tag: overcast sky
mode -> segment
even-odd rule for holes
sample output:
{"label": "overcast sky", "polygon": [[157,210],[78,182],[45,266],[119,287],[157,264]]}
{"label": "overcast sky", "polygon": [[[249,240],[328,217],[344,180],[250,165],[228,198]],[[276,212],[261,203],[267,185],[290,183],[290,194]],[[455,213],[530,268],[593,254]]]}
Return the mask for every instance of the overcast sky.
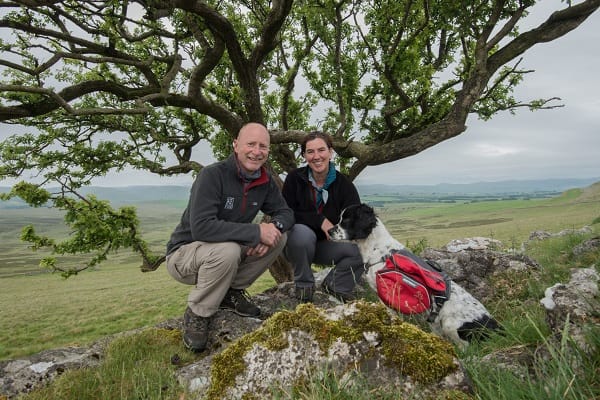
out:
{"label": "overcast sky", "polygon": [[[504,112],[485,122],[471,116],[467,122],[467,130],[457,137],[437,145],[417,155],[392,163],[365,169],[357,179],[357,183],[415,184],[466,183],[486,181],[562,178],[583,178],[600,177],[600,78],[597,71],[600,61],[600,11],[597,11],[579,27],[565,36],[549,43],[539,44],[525,53],[521,68],[534,69],[534,73],[528,74],[516,93],[517,98],[523,100],[554,97],[560,97],[563,108],[530,112],[527,108],[519,109],[515,115]],[[96,185],[109,186],[152,184],[191,184],[191,176],[163,179],[138,172],[127,172],[94,181]],[[550,12],[564,4],[557,0],[544,0],[535,14],[529,17],[533,23],[546,19]],[[209,164],[212,160],[209,149],[196,153],[195,159],[204,164]],[[0,181],[0,185],[7,185],[13,182]]]}
{"label": "overcast sky", "polygon": [[[600,63],[600,11],[596,11],[579,27],[565,36],[549,43],[539,44],[525,53],[521,68],[534,69],[534,73],[526,75],[525,80],[516,92],[516,98],[521,99],[560,97],[564,108],[531,112],[527,108],[519,109],[514,116],[507,112],[499,114],[488,121],[482,121],[471,115],[467,122],[467,129],[463,134],[435,146],[415,156],[377,167],[368,167],[357,179],[358,183],[431,184],[442,183],[465,183],[519,179],[576,178],[600,177],[600,77],[598,70]],[[546,18],[548,14],[560,2],[544,0],[542,5],[547,11],[531,17],[537,19]]]}

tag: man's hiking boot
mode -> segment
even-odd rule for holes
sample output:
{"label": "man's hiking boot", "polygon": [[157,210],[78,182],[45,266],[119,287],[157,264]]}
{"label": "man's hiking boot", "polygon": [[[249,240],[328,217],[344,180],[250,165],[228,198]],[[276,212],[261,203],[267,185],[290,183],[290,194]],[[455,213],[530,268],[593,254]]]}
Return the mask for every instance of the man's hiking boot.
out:
{"label": "man's hiking boot", "polygon": [[314,292],[315,289],[313,285],[308,287],[296,287],[295,290],[295,295],[296,299],[303,303],[313,302]]}
{"label": "man's hiking boot", "polygon": [[202,351],[206,348],[208,337],[209,326],[211,318],[209,317],[202,317],[193,313],[191,309],[188,306],[184,314],[183,325],[183,340],[185,347],[194,352],[198,352]]}
{"label": "man's hiking boot", "polygon": [[351,293],[346,293],[338,292],[329,287],[327,284],[323,283],[321,287],[322,291],[334,297],[343,303],[351,302],[352,301],[356,300],[356,297]]}
{"label": "man's hiking boot", "polygon": [[250,298],[246,291],[242,289],[236,289],[230,288],[226,294],[220,305],[220,309],[226,309],[231,310],[237,314],[242,316],[253,317],[259,317],[261,313],[260,309],[250,301]]}

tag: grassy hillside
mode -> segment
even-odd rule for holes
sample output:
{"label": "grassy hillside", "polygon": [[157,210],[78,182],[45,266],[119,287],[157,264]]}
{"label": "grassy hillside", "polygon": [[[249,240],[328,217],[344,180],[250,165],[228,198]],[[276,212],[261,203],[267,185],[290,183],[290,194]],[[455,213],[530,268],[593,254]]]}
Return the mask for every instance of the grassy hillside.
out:
{"label": "grassy hillside", "polygon": [[[38,233],[59,239],[67,237],[69,233],[63,222],[62,213],[54,209],[44,208],[19,208],[15,209],[5,209],[0,212],[0,278],[13,275],[34,274],[42,272],[38,266],[39,260],[48,253],[42,251],[32,252],[28,247],[27,243],[20,241],[21,229],[27,225],[33,225]],[[185,204],[171,201],[143,204],[137,206],[138,215],[141,222],[141,230],[144,238],[155,252],[163,252],[171,231],[177,224]],[[136,257],[125,251],[113,255],[111,259],[114,263],[134,262]],[[85,256],[71,257],[62,259],[66,263],[76,264]]]}
{"label": "grassy hillside", "polygon": [[[181,317],[189,289],[170,278],[164,267],[149,273],[140,273],[135,255],[125,251],[113,254],[109,260],[96,269],[65,280],[56,275],[41,273],[36,264],[42,254],[30,252],[18,239],[21,225],[35,224],[40,231],[59,236],[68,234],[61,222],[61,213],[47,209],[14,209],[0,211],[0,355],[0,359],[11,359],[48,349],[72,345],[86,345],[106,335],[144,326],[150,326],[173,317]],[[600,251],[576,257],[570,249],[585,239],[581,235],[536,242],[527,252],[544,266],[533,281],[525,272],[495,277],[492,283],[499,300],[486,305],[505,327],[506,334],[479,345],[470,346],[462,358],[476,389],[475,398],[485,400],[510,399],[569,399],[600,398],[600,383],[597,352],[590,357],[574,354],[570,347],[555,348],[546,340],[549,333],[539,301],[545,288],[568,277],[569,268],[576,267],[600,266]],[[470,236],[491,236],[504,241],[507,246],[517,246],[534,230],[558,231],[592,224],[595,236],[600,234],[600,182],[587,188],[570,190],[552,199],[476,201],[458,201],[454,203],[399,203],[382,196],[368,196],[363,200],[384,204],[377,211],[390,230],[403,242],[424,240],[436,248],[454,238]],[[141,334],[113,342],[101,367],[66,372],[51,385],[23,398],[34,400],[71,400],[89,398],[118,399],[130,398],[163,399],[188,398],[175,380],[171,360],[172,354],[181,354],[184,365],[203,356],[185,352],[179,336],[148,330]],[[147,203],[138,207],[143,233],[155,251],[161,251],[184,206],[174,199],[159,203]],[[335,379],[324,379],[299,388],[295,399],[373,399],[375,390],[339,384]],[[527,376],[507,368],[500,368],[481,362],[482,358],[493,353],[519,356],[531,354],[532,364]],[[274,283],[266,273],[250,290],[256,294]],[[541,358],[538,362],[536,351],[541,345],[553,356],[549,359]],[[589,331],[595,343],[600,344],[600,331],[597,327]],[[398,395],[390,393],[376,398],[393,399]],[[571,362],[576,356],[579,361],[575,369]]]}
{"label": "grassy hillside", "polygon": [[[590,225],[595,218],[600,217],[600,182],[584,189],[571,189],[552,199],[505,200],[447,203],[387,203],[382,207],[377,207],[377,212],[391,232],[402,242],[414,242],[424,239],[435,248],[445,244],[452,238],[479,236],[486,236],[501,240],[508,247],[517,246],[528,238],[531,231],[542,230],[554,232],[566,229],[578,229],[586,225]],[[366,201],[374,201],[375,197],[366,197]]]}
{"label": "grassy hillside", "polygon": [[[185,306],[188,288],[169,277],[163,266],[154,272],[144,274],[139,271],[139,262],[133,253],[125,251],[114,254],[96,270],[85,272],[68,280],[41,272],[36,265],[43,254],[31,252],[18,238],[21,226],[32,223],[42,232],[60,236],[68,234],[61,222],[61,214],[51,209],[4,209],[0,216],[0,359],[11,358],[69,344],[84,344],[104,335],[155,323],[168,318],[180,316]],[[526,239],[531,231],[540,229],[555,232],[565,229],[582,227],[600,219],[600,183],[587,188],[570,190],[553,199],[491,201],[446,203],[388,203],[375,209],[395,236],[402,242],[415,242],[424,239],[431,247],[439,247],[452,239],[473,236],[491,236],[504,242],[506,246],[517,246]],[[144,204],[138,208],[143,232],[155,252],[162,252],[173,228],[177,222],[184,204],[169,201],[162,204]],[[273,284],[272,279],[267,275],[252,289],[255,293]],[[365,201],[382,201],[381,197],[368,196]],[[76,257],[68,262],[77,263]],[[596,233],[600,229],[596,223]]]}

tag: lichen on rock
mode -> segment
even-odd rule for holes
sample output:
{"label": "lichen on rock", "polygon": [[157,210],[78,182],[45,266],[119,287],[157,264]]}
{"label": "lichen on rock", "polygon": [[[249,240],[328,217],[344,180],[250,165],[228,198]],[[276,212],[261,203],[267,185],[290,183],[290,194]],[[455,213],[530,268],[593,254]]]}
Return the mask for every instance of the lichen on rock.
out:
{"label": "lichen on rock", "polygon": [[[210,386],[203,398],[210,399],[260,397],[268,397],[274,387],[292,387],[320,370],[329,370],[341,378],[346,374],[359,372],[367,376],[377,370],[378,379],[388,379],[388,383],[401,387],[410,382],[416,385],[438,382],[456,370],[458,366],[453,346],[437,336],[427,333],[389,313],[383,305],[359,301],[327,309],[320,309],[311,304],[302,304],[292,311],[280,311],[264,322],[259,329],[242,337],[213,358],[211,366]],[[394,378],[385,378],[385,374],[391,374]]]}

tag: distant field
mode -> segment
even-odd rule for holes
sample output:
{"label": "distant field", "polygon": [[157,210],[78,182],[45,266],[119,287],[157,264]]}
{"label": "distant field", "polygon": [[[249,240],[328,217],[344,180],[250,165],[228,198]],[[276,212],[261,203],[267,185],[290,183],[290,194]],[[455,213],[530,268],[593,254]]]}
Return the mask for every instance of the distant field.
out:
{"label": "distant field", "polygon": [[[115,254],[95,271],[84,272],[67,280],[43,272],[36,266],[43,253],[33,253],[18,239],[22,225],[34,224],[40,232],[59,236],[68,234],[62,223],[60,212],[47,209],[5,209],[0,212],[0,332],[0,359],[13,358],[51,348],[75,344],[85,344],[105,335],[156,323],[168,318],[181,316],[185,307],[188,288],[169,277],[163,265],[156,272],[140,273],[136,256],[126,251]],[[600,220],[600,183],[586,189],[571,190],[552,199],[472,201],[449,203],[396,203],[385,197],[365,196],[364,201],[377,203],[376,211],[392,232],[402,242],[415,242],[424,238],[431,247],[438,247],[455,238],[478,236],[487,236],[502,240],[507,247],[518,246],[535,230],[557,231],[589,225]],[[141,204],[138,210],[144,235],[154,251],[162,252],[172,230],[177,223],[185,203],[174,202],[162,204]],[[274,283],[267,273],[250,291],[258,292]],[[595,224],[596,232],[600,231],[600,226]]]}
{"label": "distant field", "polygon": [[[590,224],[596,218],[600,217],[600,182],[585,189],[573,189],[553,198],[513,199],[478,200],[483,196],[476,196],[470,200],[455,201],[450,203],[429,198],[427,202],[398,202],[393,195],[375,195],[363,196],[363,201],[374,205],[377,212],[391,232],[402,242],[413,242],[425,239],[430,246],[438,247],[455,238],[475,236],[487,236],[503,241],[507,247],[518,245],[527,239],[532,231],[538,230],[557,231],[564,229],[577,229]],[[37,262],[47,254],[42,251],[32,252],[27,244],[19,240],[22,227],[29,224],[34,225],[40,234],[47,234],[53,237],[66,237],[68,232],[62,221],[61,212],[46,208],[18,208],[14,209],[3,209],[0,213],[0,278],[16,275],[41,273]],[[179,220],[186,201],[168,201],[138,204],[138,215],[142,223],[142,233],[153,251],[162,252],[172,230]],[[136,257],[128,252],[121,252],[111,257],[113,263],[135,263]],[[81,257],[72,257],[64,261],[79,264]]]}
{"label": "distant field", "polygon": [[[46,208],[18,208],[16,209],[3,209],[0,213],[0,278],[13,275],[32,274],[41,272],[38,265],[40,259],[48,253],[43,251],[33,252],[28,248],[28,244],[20,241],[21,229],[27,225],[33,225],[38,233],[57,238],[66,238],[69,232],[63,222],[62,214],[57,210]],[[138,208],[138,216],[142,224],[141,228],[145,239],[154,251],[163,252],[170,233],[177,223],[185,204],[173,206],[166,204],[140,204]],[[128,252],[121,252],[112,256],[115,262],[133,262],[136,257]],[[82,257],[70,257],[68,261],[75,264]]]}
{"label": "distant field", "polygon": [[[478,236],[486,236],[501,240],[508,247],[518,245],[527,239],[532,231],[541,230],[555,232],[565,229],[578,229],[586,225],[591,225],[594,220],[600,216],[600,185],[597,184],[587,189],[573,189],[551,199],[511,200],[480,201],[474,202],[469,201],[452,203],[386,203],[380,207],[376,207],[377,212],[391,232],[402,242],[414,242],[425,238],[431,247],[441,247],[451,239]],[[369,196],[365,201],[372,201]]]}

